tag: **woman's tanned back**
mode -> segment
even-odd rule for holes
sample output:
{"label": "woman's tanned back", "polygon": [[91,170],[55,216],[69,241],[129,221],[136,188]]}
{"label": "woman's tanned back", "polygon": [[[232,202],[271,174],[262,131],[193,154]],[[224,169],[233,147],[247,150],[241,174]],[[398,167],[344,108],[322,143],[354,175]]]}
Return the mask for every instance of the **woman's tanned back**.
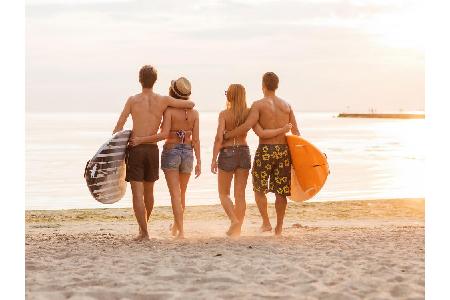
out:
{"label": "woman's tanned back", "polygon": [[[175,132],[178,130],[182,130],[186,131],[186,136],[185,143],[191,143],[192,139],[192,133],[196,117],[196,111],[192,109],[183,109],[167,108],[170,109],[171,119],[171,127],[170,131],[169,136],[166,140],[166,143],[179,143],[179,139]],[[187,121],[186,119],[187,116]]]}
{"label": "woman's tanned back", "polygon": [[[225,131],[229,131],[233,130],[236,126],[235,125],[235,120],[233,115],[231,111],[230,110],[226,110],[222,112],[225,120]],[[235,140],[232,139],[224,141],[222,145],[223,147],[227,146],[238,145],[247,145],[246,139],[247,133],[246,131],[246,133],[242,135],[235,138]]]}

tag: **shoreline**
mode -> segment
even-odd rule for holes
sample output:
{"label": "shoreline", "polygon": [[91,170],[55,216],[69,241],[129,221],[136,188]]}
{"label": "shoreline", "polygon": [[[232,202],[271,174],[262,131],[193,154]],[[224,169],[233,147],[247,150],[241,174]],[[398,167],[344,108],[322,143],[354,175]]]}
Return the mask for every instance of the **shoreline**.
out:
{"label": "shoreline", "polygon": [[398,119],[425,119],[425,114],[421,114],[395,113],[339,113],[337,117],[340,118],[379,118]]}
{"label": "shoreline", "polygon": [[[365,199],[331,200],[310,201],[302,202],[307,204],[312,203],[334,203],[345,202],[376,201],[404,201],[406,200],[423,201],[426,199],[422,197],[404,197],[400,198],[371,198]],[[72,208],[50,209],[25,209],[25,213],[40,212],[59,212],[63,211],[67,212],[76,211],[87,211],[106,210],[104,209],[113,210],[130,209],[133,207],[110,207],[106,204],[104,204],[104,207],[90,208]],[[216,203],[214,204],[207,204],[187,205],[186,207],[190,208],[194,207],[217,206],[221,207],[221,203]],[[158,205],[154,204],[154,210],[160,208],[170,208],[172,205]],[[290,203],[296,205],[302,204],[298,202],[292,201],[288,199],[288,205]],[[248,206],[257,205],[254,203],[247,203]]]}
{"label": "shoreline", "polygon": [[[39,222],[84,221],[93,219],[106,221],[113,220],[135,220],[132,207],[122,208],[113,208],[106,207],[102,208],[72,209],[48,210],[25,210],[25,219],[26,223]],[[328,219],[339,218],[339,207],[352,206],[359,206],[361,215],[360,216],[353,214],[351,218],[357,218],[370,216],[372,207],[399,205],[410,206],[413,202],[419,206],[424,206],[425,198],[389,198],[387,199],[353,200],[321,201],[319,202],[295,202],[288,200],[288,206],[286,212],[286,217],[290,216],[289,209],[293,209],[297,211],[302,209],[306,211],[313,209],[323,210],[322,217]],[[215,210],[215,216],[221,219],[228,219],[220,204],[212,204],[210,205],[200,205],[186,206],[185,218],[193,217],[198,218],[202,211]],[[155,218],[158,220],[172,220],[172,215],[171,206],[154,206],[151,218]],[[252,211],[256,209],[256,204],[247,204],[247,209]],[[269,209],[274,209],[274,203],[268,203]],[[193,215],[193,211],[200,211]],[[362,211],[361,208],[367,209]]]}

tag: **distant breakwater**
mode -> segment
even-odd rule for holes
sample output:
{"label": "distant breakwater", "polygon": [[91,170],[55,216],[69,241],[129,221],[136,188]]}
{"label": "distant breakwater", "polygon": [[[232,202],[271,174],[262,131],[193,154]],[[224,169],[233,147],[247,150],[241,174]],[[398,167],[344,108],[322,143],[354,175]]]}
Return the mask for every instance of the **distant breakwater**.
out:
{"label": "distant breakwater", "polygon": [[406,114],[398,113],[400,114],[388,113],[384,114],[374,113],[341,113],[337,116],[340,118],[382,118],[403,119],[423,119],[425,118],[425,114]]}

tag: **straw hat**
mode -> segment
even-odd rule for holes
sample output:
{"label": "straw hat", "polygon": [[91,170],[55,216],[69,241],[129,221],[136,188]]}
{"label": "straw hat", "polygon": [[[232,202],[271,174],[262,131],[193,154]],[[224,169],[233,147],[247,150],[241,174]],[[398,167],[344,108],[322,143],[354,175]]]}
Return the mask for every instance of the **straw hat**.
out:
{"label": "straw hat", "polygon": [[176,80],[172,80],[171,83],[171,90],[178,96],[184,99],[188,99],[191,94],[191,85],[189,81],[185,77],[181,77]]}

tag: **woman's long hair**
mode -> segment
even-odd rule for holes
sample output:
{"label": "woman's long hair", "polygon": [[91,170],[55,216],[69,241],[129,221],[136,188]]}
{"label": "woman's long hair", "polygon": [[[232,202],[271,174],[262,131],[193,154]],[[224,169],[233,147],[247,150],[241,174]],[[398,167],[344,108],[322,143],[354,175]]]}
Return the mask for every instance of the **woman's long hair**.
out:
{"label": "woman's long hair", "polygon": [[237,127],[244,123],[248,115],[249,110],[247,106],[246,99],[246,92],[244,86],[240,84],[232,84],[228,87],[226,98],[227,96],[227,109],[230,110],[234,119],[234,125]]}

